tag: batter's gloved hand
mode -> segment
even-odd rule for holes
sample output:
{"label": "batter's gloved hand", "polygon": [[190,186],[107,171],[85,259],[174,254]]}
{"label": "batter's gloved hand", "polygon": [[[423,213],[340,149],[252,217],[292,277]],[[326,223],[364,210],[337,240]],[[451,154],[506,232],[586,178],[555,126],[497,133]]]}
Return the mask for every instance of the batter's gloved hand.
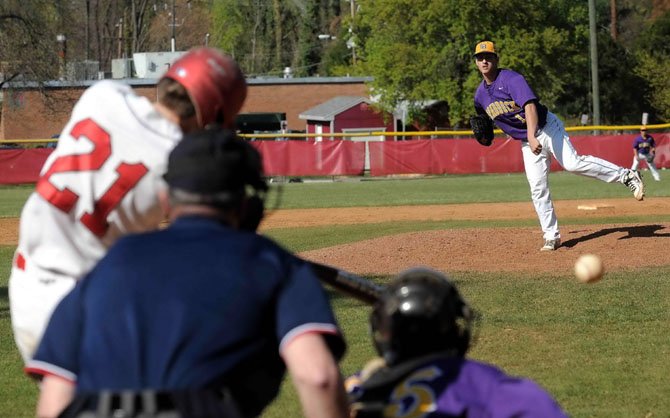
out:
{"label": "batter's gloved hand", "polygon": [[470,118],[470,122],[475,138],[481,145],[486,146],[490,146],[492,143],[494,135],[493,130],[493,122],[487,115],[483,114],[479,114]]}

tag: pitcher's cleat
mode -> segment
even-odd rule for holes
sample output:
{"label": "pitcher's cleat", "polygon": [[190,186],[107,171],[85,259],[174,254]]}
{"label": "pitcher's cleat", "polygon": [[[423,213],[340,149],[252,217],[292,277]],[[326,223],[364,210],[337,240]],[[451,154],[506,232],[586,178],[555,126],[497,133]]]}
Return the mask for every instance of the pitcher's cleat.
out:
{"label": "pitcher's cleat", "polygon": [[556,239],[549,240],[545,240],[545,244],[544,245],[540,250],[541,251],[553,251],[557,249],[560,245],[561,243],[560,238],[556,238]]}
{"label": "pitcher's cleat", "polygon": [[641,201],[644,199],[644,184],[639,173],[635,171],[628,169],[624,175],[622,179],[622,183],[630,189],[634,196],[636,200]]}

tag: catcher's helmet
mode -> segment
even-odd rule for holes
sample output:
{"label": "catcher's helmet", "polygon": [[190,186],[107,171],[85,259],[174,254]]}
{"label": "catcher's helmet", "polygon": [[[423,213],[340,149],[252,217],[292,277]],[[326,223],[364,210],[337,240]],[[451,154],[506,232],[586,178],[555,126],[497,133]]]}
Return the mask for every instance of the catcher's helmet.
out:
{"label": "catcher's helmet", "polygon": [[215,122],[227,128],[233,128],[236,117],[246,98],[247,86],[245,78],[237,63],[229,56],[225,55],[213,48],[201,47],[189,51],[173,63],[163,77],[172,79],[184,86],[194,105],[200,127],[204,127]]}
{"label": "catcher's helmet", "polygon": [[469,347],[473,312],[446,276],[436,271],[424,268],[414,268],[401,273],[386,289],[371,314],[370,323],[376,349],[389,366],[420,356],[440,352],[447,352],[453,355],[464,356]]}
{"label": "catcher's helmet", "polygon": [[223,208],[241,208],[241,228],[255,231],[262,218],[264,209],[264,196],[268,187],[263,175],[262,159],[260,153],[248,142],[238,137],[233,130],[212,128],[186,134],[169,155],[167,172],[163,176],[169,186],[171,195],[181,203],[188,204],[203,204]]}

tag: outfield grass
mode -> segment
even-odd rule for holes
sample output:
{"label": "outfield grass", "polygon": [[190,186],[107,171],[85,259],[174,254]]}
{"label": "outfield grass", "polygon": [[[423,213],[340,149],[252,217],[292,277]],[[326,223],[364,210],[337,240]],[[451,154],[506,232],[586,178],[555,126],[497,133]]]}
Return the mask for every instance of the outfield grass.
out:
{"label": "outfield grass", "polygon": [[[282,193],[281,208],[309,208],[334,207],[417,205],[466,203],[530,201],[529,185],[523,173],[509,174],[467,175],[409,179],[372,179],[360,181],[288,183],[281,187]],[[552,196],[555,200],[629,197],[631,192],[620,184],[606,184],[600,181],[563,172],[551,173],[550,179]],[[670,196],[670,185],[667,181],[663,182],[646,181],[647,196]],[[269,202],[271,207],[273,199]]]}
{"label": "outfield grass", "polygon": [[[273,183],[267,204],[270,210],[277,206],[287,209],[302,208],[357,207],[469,203],[530,201],[530,193],[525,175],[521,173],[503,174],[444,176],[410,179],[386,179],[366,178],[362,179],[326,181],[312,181],[308,179],[303,183]],[[620,184],[606,184],[600,181],[563,172],[551,173],[550,179],[552,196],[555,200],[576,199],[629,197],[631,192]],[[18,216],[23,202],[34,187],[26,185],[19,186],[0,186],[0,217]],[[670,196],[670,181],[657,182],[646,181],[647,197]]]}
{"label": "outfield grass", "polygon": [[18,186],[0,186],[0,217],[15,217],[19,214],[24,203],[28,196],[34,190],[34,185],[20,185]]}
{"label": "outfield grass", "polygon": [[[588,286],[578,284],[570,277],[542,273],[536,275],[469,272],[451,272],[466,299],[482,314],[476,341],[470,353],[473,358],[494,363],[511,373],[532,377],[552,393],[572,417],[668,417],[670,402],[668,395],[670,362],[670,266],[609,273],[605,281]],[[454,176],[415,180],[384,180],[326,183],[290,183],[283,187],[282,208],[459,203],[483,201],[528,201],[528,192],[523,175],[516,175]],[[6,283],[13,247],[0,246],[0,382],[0,417],[27,417],[33,415],[36,388],[21,372],[21,364],[11,337]],[[430,222],[426,221],[272,230],[268,233],[290,250],[303,251],[363,239],[413,230],[475,227],[473,222]],[[331,293],[333,305],[348,342],[349,350],[342,363],[344,374],[352,373],[374,354],[366,328],[369,308],[347,298]],[[555,199],[627,197],[626,188],[556,172],[552,177],[552,192]],[[291,384],[285,384],[277,402],[264,414],[265,418],[281,418],[301,416]],[[16,216],[30,188],[0,188],[0,216]],[[647,218],[588,219],[588,223],[668,221],[670,216]],[[670,196],[670,183],[650,183],[647,196]],[[533,221],[476,223],[487,226],[536,226]],[[579,219],[561,219],[562,224],[587,223]],[[388,277],[373,277],[383,283]]]}

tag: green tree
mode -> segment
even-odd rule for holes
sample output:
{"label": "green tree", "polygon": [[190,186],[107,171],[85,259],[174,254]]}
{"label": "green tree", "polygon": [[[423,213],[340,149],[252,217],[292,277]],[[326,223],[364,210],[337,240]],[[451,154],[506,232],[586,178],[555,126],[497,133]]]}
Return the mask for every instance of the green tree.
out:
{"label": "green tree", "polygon": [[639,123],[642,112],[648,111],[648,84],[646,80],[636,73],[637,59],[634,54],[625,49],[621,43],[615,42],[605,33],[601,33],[598,39],[599,63],[599,78],[604,81],[600,83],[601,107],[601,115],[604,123],[615,124],[630,124]]}
{"label": "green tree", "polygon": [[242,36],[245,32],[246,15],[244,15],[240,2],[232,0],[223,0],[215,2],[212,8],[212,25],[210,33],[210,42],[219,47],[234,57],[239,61],[239,56],[246,46],[243,42],[247,39]]}
{"label": "green tree", "polygon": [[635,50],[637,64],[632,71],[648,83],[647,96],[657,116],[655,119],[670,120],[670,74],[667,70],[670,66],[670,25],[670,12],[666,12],[646,27],[642,34],[637,40]]}
{"label": "green tree", "polygon": [[[360,43],[359,55],[365,72],[375,78],[371,85],[375,94],[379,96],[381,106],[392,110],[402,101],[421,101],[429,99],[444,99],[449,103],[452,120],[458,120],[466,113],[464,100],[470,62],[470,43],[466,39],[477,39],[477,24],[460,24],[467,21],[476,22],[475,18],[478,6],[473,2],[461,2],[463,7],[454,7],[456,2],[450,0],[437,2],[426,0],[399,0],[393,1],[369,0],[362,3],[356,23],[357,37]],[[410,107],[410,114],[415,113],[416,108]]]}
{"label": "green tree", "polygon": [[309,1],[306,5],[306,9],[301,22],[299,32],[297,64],[295,73],[299,76],[311,76],[317,72],[321,54],[321,45],[318,36],[321,33],[319,21],[321,6],[319,1]]}
{"label": "green tree", "polygon": [[273,43],[274,30],[267,32],[273,20],[267,21],[272,18],[272,4],[263,0],[221,0],[214,3],[212,11],[212,26],[211,31],[213,44],[232,54],[248,74],[252,75],[266,71],[271,57],[268,45]]}
{"label": "green tree", "polygon": [[485,3],[460,0],[446,0],[438,2],[427,0],[368,0],[362,3],[358,26],[364,36],[363,55],[365,70],[373,77],[372,88],[380,95],[382,106],[393,108],[402,100],[418,101],[429,99],[442,99],[448,102],[452,126],[462,126],[472,112],[472,95],[481,78],[476,70],[472,56],[472,49],[478,40],[489,39],[495,41],[501,56],[501,66],[521,72],[545,103],[558,111],[588,108],[588,99],[585,95],[588,77],[588,15],[586,4],[579,0],[528,0],[520,8],[516,3],[500,0],[491,0]]}
{"label": "green tree", "polygon": [[341,18],[341,0],[294,0],[290,1],[272,0],[218,0],[213,2],[211,34],[212,43],[231,53],[240,63],[247,74],[253,75],[280,75],[285,67],[293,67],[295,76],[324,75],[328,74],[331,67],[341,63],[336,60],[329,60],[324,64],[324,51],[330,51],[334,43],[318,39],[318,34],[338,34]]}

